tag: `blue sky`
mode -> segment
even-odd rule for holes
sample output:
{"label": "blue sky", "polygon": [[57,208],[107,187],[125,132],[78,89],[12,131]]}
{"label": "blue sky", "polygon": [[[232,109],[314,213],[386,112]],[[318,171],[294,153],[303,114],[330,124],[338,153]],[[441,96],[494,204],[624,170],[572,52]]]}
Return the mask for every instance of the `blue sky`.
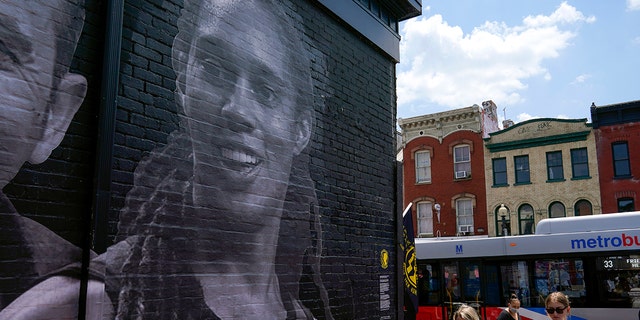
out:
{"label": "blue sky", "polygon": [[504,117],[519,122],[538,117],[579,119],[586,118],[591,122],[589,108],[592,102],[599,106],[636,100],[640,100],[640,0],[593,0],[571,1],[533,0],[506,1],[490,0],[423,0],[423,15],[401,23],[400,61],[397,68],[398,118],[405,118],[466,107],[492,99],[498,107],[500,123]]}

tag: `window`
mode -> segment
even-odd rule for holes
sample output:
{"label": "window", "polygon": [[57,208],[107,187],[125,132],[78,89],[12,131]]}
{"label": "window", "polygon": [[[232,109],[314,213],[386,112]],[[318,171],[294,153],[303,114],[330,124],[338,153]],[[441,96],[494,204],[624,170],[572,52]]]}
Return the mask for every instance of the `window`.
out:
{"label": "window", "polygon": [[496,236],[506,236],[511,235],[511,229],[510,222],[511,224],[510,218],[509,209],[505,206],[506,211],[502,213],[500,211],[500,207],[496,208],[495,213],[496,221]]}
{"label": "window", "polygon": [[456,201],[456,209],[458,228],[457,232],[472,233],[473,231],[473,213],[472,200],[467,198],[463,198]]}
{"label": "window", "polygon": [[471,173],[470,147],[469,145],[468,145],[460,145],[453,148],[454,153],[454,170],[456,179],[461,179],[470,177]]}
{"label": "window", "polygon": [[620,198],[617,200],[618,206],[618,212],[628,212],[635,211],[634,199],[632,198]]}
{"label": "window", "polygon": [[419,305],[438,305],[440,298],[440,292],[441,288],[440,284],[442,279],[440,275],[440,270],[439,265],[427,264],[423,264],[419,262],[417,274],[418,274],[417,286],[418,292]]}
{"label": "window", "polygon": [[626,141],[624,142],[617,142],[612,144],[613,161],[614,169],[614,176],[616,177],[631,176],[629,158],[628,145]]}
{"label": "window", "polygon": [[430,202],[420,202],[417,206],[417,227],[419,235],[423,234],[427,234],[432,235],[433,233],[433,204]]}
{"label": "window", "polygon": [[585,178],[589,177],[588,157],[586,148],[580,148],[578,149],[572,149],[571,152],[572,174],[573,178]]}
{"label": "window", "polygon": [[443,282],[445,286],[446,294],[447,299],[452,299],[455,301],[459,301],[460,297],[460,280],[458,274],[458,266],[456,262],[451,262],[443,264],[444,276]]}
{"label": "window", "polygon": [[[599,289],[594,291],[599,293],[598,300],[604,305],[620,308],[637,308],[637,299],[635,296],[638,287],[637,280],[638,268],[636,263],[627,263],[630,261],[639,261],[640,255],[636,254],[630,255],[622,255],[602,256],[596,257],[595,271],[594,274],[596,277],[593,283]],[[628,317],[632,319],[636,317]]]}
{"label": "window", "polygon": [[564,179],[563,167],[562,158],[562,151],[554,151],[552,152],[547,152],[546,155],[547,166],[548,180],[555,181]]}
{"label": "window", "polygon": [[431,165],[430,158],[431,160],[430,151],[420,151],[415,153],[416,177],[416,183],[422,183],[431,182]]}
{"label": "window", "polygon": [[460,278],[462,286],[462,297],[461,297],[463,301],[477,301],[479,296],[483,296],[481,290],[481,285],[480,260],[473,260],[471,261],[465,261],[460,263],[460,268],[463,272],[460,273]]}
{"label": "window", "polygon": [[[586,290],[592,290],[596,288],[585,287],[584,278],[585,274],[583,261],[579,258],[575,259],[569,259],[559,258],[557,259],[543,259],[534,261],[534,279],[535,291],[541,296],[546,296],[550,293],[556,291],[561,291],[571,297],[571,306],[574,307],[578,306],[585,307],[586,297]],[[539,303],[544,307],[544,302],[539,300],[534,302]],[[594,281],[594,284],[600,285],[600,281]]]}
{"label": "window", "polygon": [[524,156],[514,156],[515,173],[516,181],[515,179],[516,184],[523,184],[530,183],[529,159],[527,154]]}
{"label": "window", "polygon": [[534,234],[534,212],[532,206],[528,204],[525,204],[520,207],[518,211],[519,225],[520,231],[519,229],[520,234]]}
{"label": "window", "polygon": [[[516,260],[517,261],[500,262],[501,278],[502,279],[495,281],[505,285],[501,285],[502,291],[501,297],[508,297],[513,293],[518,293],[521,305],[521,307],[530,306],[531,296],[531,284],[528,282],[533,278],[528,274],[530,272],[526,261]],[[522,319],[519,315],[518,319]]]}
{"label": "window", "polygon": [[562,203],[558,202],[553,202],[549,207],[549,217],[552,218],[566,217],[566,212],[565,207]]}
{"label": "window", "polygon": [[586,200],[580,200],[575,204],[574,209],[574,215],[577,216],[591,215],[593,214],[592,210],[592,206],[590,202]]}
{"label": "window", "polygon": [[493,166],[493,185],[496,186],[504,186],[508,184],[507,177],[507,173],[506,158],[498,158],[492,160]]}

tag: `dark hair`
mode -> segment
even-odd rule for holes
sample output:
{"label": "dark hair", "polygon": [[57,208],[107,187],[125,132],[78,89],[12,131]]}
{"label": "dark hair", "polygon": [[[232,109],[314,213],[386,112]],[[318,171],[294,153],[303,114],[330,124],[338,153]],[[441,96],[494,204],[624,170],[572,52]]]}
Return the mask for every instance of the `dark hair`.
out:
{"label": "dark hair", "polygon": [[508,299],[507,300],[507,304],[509,304],[514,301],[520,301],[517,295],[518,294],[512,293]]}

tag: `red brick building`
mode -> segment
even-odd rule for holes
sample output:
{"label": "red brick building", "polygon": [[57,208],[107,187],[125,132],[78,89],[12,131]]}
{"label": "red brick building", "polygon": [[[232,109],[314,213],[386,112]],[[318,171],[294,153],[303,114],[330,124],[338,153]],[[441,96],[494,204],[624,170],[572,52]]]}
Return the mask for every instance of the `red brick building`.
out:
{"label": "red brick building", "polygon": [[413,202],[413,214],[416,236],[421,237],[465,235],[487,235],[486,193],[484,167],[483,131],[497,130],[496,106],[492,101],[483,102],[484,109],[476,105],[470,107],[404,119],[399,119],[402,137],[403,179],[403,199],[404,207]]}
{"label": "red brick building", "polygon": [[602,213],[609,213],[640,210],[639,200],[640,192],[640,100],[602,106],[592,105],[590,110],[595,137],[598,162],[602,209]]}

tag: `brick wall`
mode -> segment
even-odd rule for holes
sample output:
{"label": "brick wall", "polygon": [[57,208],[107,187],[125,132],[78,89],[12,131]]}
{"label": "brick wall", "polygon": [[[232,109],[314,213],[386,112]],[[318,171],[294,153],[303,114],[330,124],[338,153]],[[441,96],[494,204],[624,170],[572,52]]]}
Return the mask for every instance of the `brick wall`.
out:
{"label": "brick wall", "polygon": [[[280,226],[280,248],[296,247],[295,231],[309,229],[310,234],[299,242],[310,241],[313,246],[301,262],[290,261],[301,258],[285,256],[277,261],[281,292],[292,286],[301,287],[291,293],[300,297],[283,298],[285,307],[292,311],[297,308],[285,305],[298,299],[318,318],[352,319],[395,318],[397,313],[396,258],[397,221],[394,131],[395,125],[395,62],[335,16],[315,1],[293,1],[286,4],[287,17],[301,17],[295,28],[303,32],[305,41],[303,54],[310,59],[315,123],[308,147],[309,157],[303,157],[314,188],[303,196],[314,200],[306,210],[312,218],[303,223],[289,216]],[[118,304],[119,285],[131,279],[116,272],[131,267],[133,256],[122,248],[132,231],[123,232],[132,221],[144,216],[145,206],[131,211],[132,188],[140,180],[162,181],[173,167],[142,166],[142,161],[172,147],[176,130],[180,128],[182,108],[176,105],[176,73],[172,64],[172,47],[183,1],[141,0],[124,1],[119,70],[102,71],[106,32],[106,3],[86,0],[85,24],[71,70],[86,76],[88,83],[88,92],[63,141],[48,161],[40,165],[26,165],[4,190],[20,214],[31,218],[84,251],[84,260],[77,254],[63,273],[75,281],[86,281],[87,273],[106,273],[97,277],[106,281],[107,296],[119,311],[131,315],[134,311],[123,310]],[[97,211],[107,211],[107,216],[94,215],[95,195],[106,190],[96,190],[96,165],[101,139],[110,134],[114,137],[110,173],[109,208],[97,207]],[[180,232],[170,234],[164,240],[185,242],[184,249],[222,256],[254,247],[260,243],[233,243],[240,246],[201,249],[193,236],[217,226],[202,224],[194,231],[178,221],[172,227]],[[98,132],[99,125],[110,120],[100,117],[106,93],[101,91],[104,79],[118,77],[114,132]],[[170,316],[172,305],[176,300],[163,296],[145,310],[156,319]],[[190,192],[166,198],[157,210],[177,205],[182,200],[183,210],[194,210],[194,206],[188,206]],[[171,276],[164,275],[148,290],[163,294],[170,290]],[[160,258],[154,266],[160,269],[173,263],[188,265],[193,258],[182,258],[170,261]],[[155,196],[150,193],[134,193],[141,204]],[[110,250],[89,253],[91,241]],[[256,231],[248,225],[239,229],[249,237]],[[46,311],[35,299],[23,311],[31,307]],[[26,288],[34,278],[17,278]],[[63,295],[62,290],[55,289],[42,294]],[[177,284],[180,299],[185,297],[182,284]],[[315,263],[313,250],[319,250],[320,259]],[[194,184],[187,176],[184,181],[172,176],[176,181]],[[101,257],[88,264],[89,255]],[[296,278],[295,268],[300,268],[301,279]],[[222,187],[235,188],[232,180]],[[159,222],[154,220],[141,223],[147,226]],[[93,232],[106,227],[106,234]],[[174,151],[189,156],[182,148]],[[164,192],[177,186],[165,185]],[[186,162],[178,159],[175,168]],[[304,184],[304,173],[297,183]],[[129,259],[126,266],[122,266],[122,259]],[[159,205],[149,200],[149,206]],[[290,263],[293,270],[285,270]]]}

